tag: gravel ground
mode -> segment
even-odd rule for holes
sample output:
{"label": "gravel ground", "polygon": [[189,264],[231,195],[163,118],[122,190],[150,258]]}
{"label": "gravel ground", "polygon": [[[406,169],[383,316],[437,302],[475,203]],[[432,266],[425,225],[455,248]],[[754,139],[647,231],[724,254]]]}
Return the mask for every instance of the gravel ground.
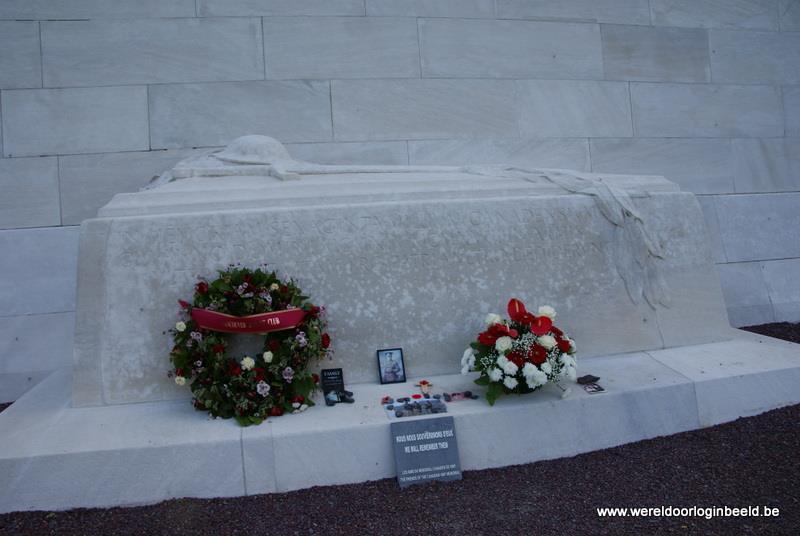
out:
{"label": "gravel ground", "polygon": [[[415,486],[401,492],[392,479],[353,485],[320,487],[295,492],[228,499],[180,499],[144,507],[15,513],[0,516],[0,534],[106,534],[177,534],[198,535],[259,534],[442,534],[446,535],[487,534],[721,534],[798,534],[800,517],[800,404],[714,427],[625,445],[572,457],[498,469],[466,472],[461,482]],[[656,507],[660,506],[686,507],[741,506],[767,506],[781,510],[778,517],[731,517],[727,518],[675,517],[599,518],[596,507]]]}
{"label": "gravel ground", "polygon": [[780,322],[761,325],[751,326],[741,328],[741,329],[752,332],[797,343],[800,343],[800,323],[796,323]]}

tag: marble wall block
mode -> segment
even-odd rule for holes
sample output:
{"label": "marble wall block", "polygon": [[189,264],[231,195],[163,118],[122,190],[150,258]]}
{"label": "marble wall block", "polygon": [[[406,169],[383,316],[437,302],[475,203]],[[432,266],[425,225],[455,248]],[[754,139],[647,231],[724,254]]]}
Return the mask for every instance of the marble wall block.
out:
{"label": "marble wall block", "polygon": [[800,86],[784,86],[782,89],[784,115],[785,119],[785,136],[800,137]]}
{"label": "marble wall block", "polygon": [[0,375],[52,370],[57,368],[70,366],[72,361],[72,344],[74,324],[74,312],[12,316],[0,316]]}
{"label": "marble wall block", "polygon": [[772,139],[732,139],[736,192],[761,192],[800,191],[800,139],[794,138],[776,138]]}
{"label": "marble wall block", "polygon": [[330,90],[328,81],[253,81],[203,84],[152,85],[149,90],[151,139],[152,149],[190,147],[221,146],[247,132],[269,135],[287,142],[314,141],[326,141],[331,140]]}
{"label": "marble wall block", "polygon": [[45,86],[79,86],[263,79],[264,69],[260,19],[230,18],[202,19],[175,18],[171,19],[139,19],[135,20],[46,22],[42,24],[42,46],[44,81]]}
{"label": "marble wall block", "polygon": [[447,17],[470,18],[494,18],[494,0],[366,0],[366,15],[371,16],[397,16],[420,17]]}
{"label": "marble wall block", "polygon": [[571,169],[588,171],[590,166],[588,141],[584,139],[559,138],[555,139],[537,138],[519,139],[457,140],[430,140],[409,142],[409,160],[412,165],[426,165],[501,164],[542,168],[552,168]]}
{"label": "marble wall block", "polygon": [[321,17],[309,17],[287,18],[264,18],[264,41],[267,78],[278,79],[349,78],[419,78],[419,52],[416,21],[409,18]]}
{"label": "marble wall block", "polygon": [[520,129],[522,136],[539,137],[620,137],[631,136],[632,132],[628,84],[623,82],[556,80],[530,80],[517,82]]}
{"label": "marble wall block", "polygon": [[774,322],[774,314],[761,263],[757,262],[740,262],[727,264],[717,265],[730,320],[732,325],[737,327]]}
{"label": "marble wall block", "polygon": [[716,28],[740,28],[774,30],[778,29],[776,0],[650,0],[653,24],[659,26],[678,26]]}
{"label": "marble wall block", "polygon": [[642,26],[612,25],[601,26],[603,48],[603,60],[606,79],[646,81],[709,82],[710,76],[707,30],[702,29],[672,28],[662,28]]}
{"label": "marble wall block", "polygon": [[800,32],[751,32],[712,30],[709,35],[713,81],[718,83],[787,84],[800,84]]}
{"label": "marble wall block", "polygon": [[630,24],[641,24],[646,25],[650,23],[650,16],[647,0],[561,0],[557,1],[545,0],[497,0],[497,18],[524,19],[547,19],[576,20]]}
{"label": "marble wall block", "polygon": [[147,88],[142,86],[123,86],[115,87],[23,90],[4,91],[2,97],[3,152],[5,156],[26,156],[60,154],[144,150],[148,148]]}
{"label": "marble wall block", "polygon": [[783,136],[784,127],[778,90],[771,86],[746,86],[679,84],[631,83],[631,93],[634,127],[637,136],[644,137],[778,137]]}
{"label": "marble wall block", "polygon": [[514,105],[515,90],[513,81],[481,80],[400,80],[336,81],[332,82],[333,117],[335,138],[343,141],[496,137],[515,137],[519,135],[517,116]]}
{"label": "marble wall block", "polygon": [[34,229],[0,230],[0,251],[14,253],[0,255],[0,295],[4,299],[2,315],[10,316],[74,311],[75,307],[75,287],[79,232],[77,227],[54,227]]}
{"label": "marble wall block", "polygon": [[365,15],[364,0],[197,0],[198,15],[202,17],[209,16],[336,16],[361,16]]}
{"label": "marble wall block", "polygon": [[763,262],[764,277],[775,314],[776,319],[791,322],[800,322],[800,278],[800,258],[795,258]]}
{"label": "marble wall block", "polygon": [[151,17],[193,17],[195,13],[194,0],[138,0],[134,1],[123,0],[4,0],[0,4],[0,19],[37,20],[130,18]]}
{"label": "marble wall block", "polygon": [[717,210],[720,222],[721,234],[729,262],[752,261],[800,257],[800,209],[800,193],[785,193],[783,194],[765,194],[717,196]]}
{"label": "marble wall block", "polygon": [[337,143],[309,143],[287,144],[287,148],[294,159],[316,163],[340,165],[357,164],[367,165],[372,164],[401,165],[408,164],[408,155],[407,142],[403,141],[396,142],[369,142]]}
{"label": "marble wall block", "polygon": [[720,193],[734,193],[734,189],[731,148],[730,140],[714,139],[655,138],[650,139],[638,138],[591,139],[592,170],[602,172],[625,173],[648,173],[662,175],[680,185],[684,189],[697,194]]}
{"label": "marble wall block", "polygon": [[116,193],[137,191],[148,184],[154,177],[171,168],[180,160],[203,151],[183,150],[157,151],[63,156],[59,158],[60,194],[62,221],[64,225],[78,225],[85,219],[95,217],[99,208],[107,203]]}
{"label": "marble wall block", "polygon": [[35,22],[9,21],[0,21],[0,63],[0,89],[41,87],[42,83],[40,50],[39,49],[39,24]]}
{"label": "marble wall block", "polygon": [[721,236],[718,213],[717,215],[715,196],[711,195],[698,195],[697,199],[703,213],[706,229],[709,239],[709,244],[714,263],[719,264],[727,262],[727,260]]}
{"label": "marble wall block", "polygon": [[3,193],[0,197],[0,229],[14,228],[55,226],[61,224],[58,203],[58,193],[59,189],[57,160],[53,156],[43,158],[28,158],[0,159],[0,189]]}
{"label": "marble wall block", "polygon": [[780,29],[783,31],[796,31],[800,30],[800,3],[796,0],[779,0]]}
{"label": "marble wall block", "polygon": [[542,78],[595,79],[602,78],[602,59],[599,28],[593,24],[516,21],[437,19],[422,19],[420,23],[420,45],[423,76],[438,77]]}

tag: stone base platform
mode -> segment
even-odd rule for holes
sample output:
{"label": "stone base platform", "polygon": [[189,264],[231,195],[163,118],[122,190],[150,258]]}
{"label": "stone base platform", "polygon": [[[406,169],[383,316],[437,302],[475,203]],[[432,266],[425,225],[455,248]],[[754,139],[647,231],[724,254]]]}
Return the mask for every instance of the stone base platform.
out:
{"label": "stone base platform", "polygon": [[[286,491],[321,485],[359,482],[395,476],[388,426],[393,418],[379,406],[380,395],[402,396],[414,392],[413,382],[384,386],[373,384],[352,385],[357,403],[332,407],[319,405],[302,414],[277,418],[260,426],[243,429],[231,421],[209,420],[203,413],[195,412],[186,400],[86,408],[70,408],[70,371],[64,370],[52,374],[0,415],[0,512],[143,504],[178,497],[223,497]],[[498,467],[566,456],[716,424],[800,402],[800,346],[760,336],[732,331],[736,338],[726,342],[584,359],[579,362],[579,373],[600,375],[606,393],[590,395],[574,384],[571,396],[565,399],[554,385],[526,397],[502,397],[493,408],[483,400],[451,402],[447,410],[455,419],[463,470]],[[472,376],[450,375],[431,377],[437,392],[469,389],[482,394],[471,382]]]}

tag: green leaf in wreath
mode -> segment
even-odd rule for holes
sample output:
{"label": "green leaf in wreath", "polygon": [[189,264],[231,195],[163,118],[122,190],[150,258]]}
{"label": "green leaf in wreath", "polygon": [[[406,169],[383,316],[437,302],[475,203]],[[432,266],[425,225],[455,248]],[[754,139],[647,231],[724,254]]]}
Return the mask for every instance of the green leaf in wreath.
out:
{"label": "green leaf in wreath", "polygon": [[474,380],[474,384],[485,386],[490,384],[490,379],[486,376],[483,376],[483,375]]}
{"label": "green leaf in wreath", "polygon": [[502,386],[498,383],[490,383],[487,392],[486,397],[489,404],[493,406],[498,397],[502,394]]}

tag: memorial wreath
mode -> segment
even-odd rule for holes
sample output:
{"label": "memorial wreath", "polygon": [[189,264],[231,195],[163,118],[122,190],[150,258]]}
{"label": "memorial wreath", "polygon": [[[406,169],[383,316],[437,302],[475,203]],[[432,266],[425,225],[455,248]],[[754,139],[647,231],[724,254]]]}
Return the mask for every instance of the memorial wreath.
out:
{"label": "memorial wreath", "polygon": [[[260,423],[268,417],[303,411],[313,404],[310,398],[320,378],[306,370],[308,365],[330,353],[330,337],[325,331],[324,310],[309,301],[293,280],[281,281],[274,271],[254,270],[231,265],[212,281],[200,280],[196,285],[192,304],[181,300],[182,318],[171,330],[174,342],[170,357],[174,369],[171,374],[178,385],[190,384],[195,408],[216,417],[234,418],[243,426]],[[229,354],[229,335],[233,333],[256,333],[264,335],[263,347],[256,355],[236,357]]]}
{"label": "memorial wreath", "polygon": [[491,406],[501,394],[515,393],[520,394],[532,392],[549,382],[556,383],[564,377],[576,379],[575,343],[562,331],[552,324],[557,312],[552,307],[543,306],[538,309],[538,316],[528,312],[521,301],[513,299],[508,302],[509,321],[496,314],[489,314],[486,319],[487,329],[478,335],[477,341],[471,343],[462,356],[462,375],[472,370],[480,371],[480,375],[474,382],[479,385],[488,386],[486,397]]}

